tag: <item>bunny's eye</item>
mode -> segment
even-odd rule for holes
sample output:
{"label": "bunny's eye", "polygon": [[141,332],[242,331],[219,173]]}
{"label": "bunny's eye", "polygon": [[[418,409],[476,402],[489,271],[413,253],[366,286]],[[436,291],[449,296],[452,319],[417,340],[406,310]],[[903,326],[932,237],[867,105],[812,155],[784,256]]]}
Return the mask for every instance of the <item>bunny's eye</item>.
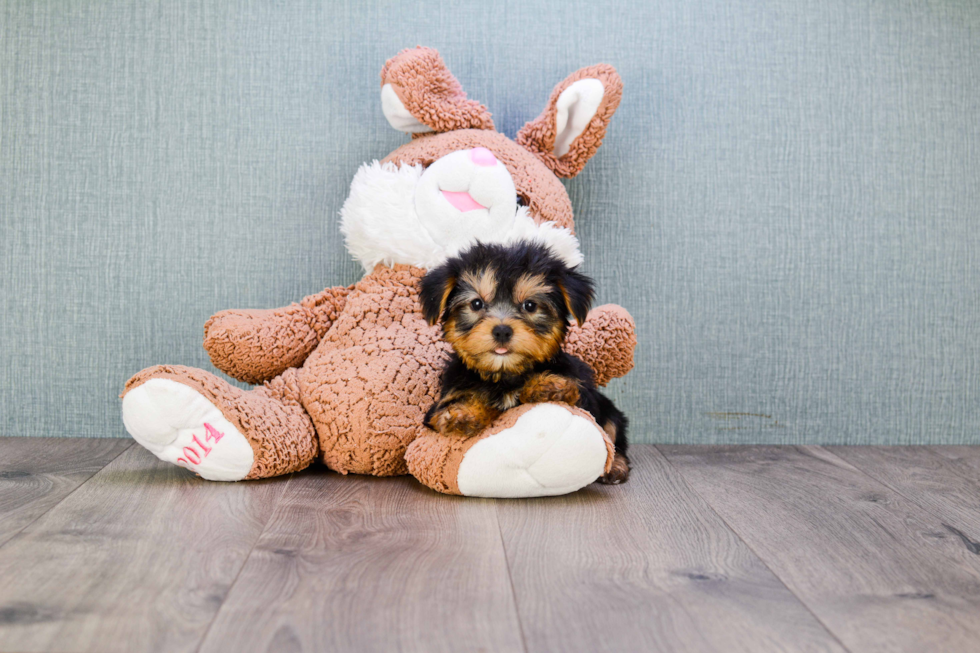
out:
{"label": "bunny's eye", "polygon": [[470,306],[473,311],[478,311],[482,310],[484,306],[484,302],[480,299],[475,299],[471,301]]}

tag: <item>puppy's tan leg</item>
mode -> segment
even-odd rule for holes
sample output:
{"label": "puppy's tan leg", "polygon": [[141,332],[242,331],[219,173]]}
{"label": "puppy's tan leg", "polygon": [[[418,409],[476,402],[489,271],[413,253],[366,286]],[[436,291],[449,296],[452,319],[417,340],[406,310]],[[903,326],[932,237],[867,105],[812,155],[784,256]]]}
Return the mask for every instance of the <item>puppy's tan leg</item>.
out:
{"label": "puppy's tan leg", "polygon": [[533,403],[550,402],[565,403],[573,406],[577,405],[580,395],[578,383],[572,379],[548,372],[544,372],[533,376],[526,382],[520,393],[520,402],[524,404]]}
{"label": "puppy's tan leg", "polygon": [[[610,471],[599,478],[599,483],[615,485],[623,483],[628,480],[630,473],[630,466],[629,461],[625,454],[618,451],[615,453]],[[617,429],[613,423],[610,421],[603,425],[603,429],[609,436],[615,445],[618,436]]]}
{"label": "puppy's tan leg", "polygon": [[439,408],[433,415],[428,426],[441,433],[447,435],[458,435],[468,437],[475,435],[483,430],[495,419],[500,415],[500,411],[492,407],[475,395],[469,394],[446,398],[445,405]]}
{"label": "puppy's tan leg", "polygon": [[614,457],[611,469],[608,473],[599,478],[599,483],[615,485],[623,483],[628,480],[630,473],[630,467],[628,459],[624,454],[616,453]]}

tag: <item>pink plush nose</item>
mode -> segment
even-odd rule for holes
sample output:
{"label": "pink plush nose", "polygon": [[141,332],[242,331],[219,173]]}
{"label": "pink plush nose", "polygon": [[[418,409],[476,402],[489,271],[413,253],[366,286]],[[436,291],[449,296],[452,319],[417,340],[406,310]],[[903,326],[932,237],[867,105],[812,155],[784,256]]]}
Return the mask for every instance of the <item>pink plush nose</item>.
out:
{"label": "pink plush nose", "polygon": [[476,165],[483,166],[492,166],[496,164],[497,160],[494,155],[489,149],[482,147],[478,147],[471,150],[471,159]]}

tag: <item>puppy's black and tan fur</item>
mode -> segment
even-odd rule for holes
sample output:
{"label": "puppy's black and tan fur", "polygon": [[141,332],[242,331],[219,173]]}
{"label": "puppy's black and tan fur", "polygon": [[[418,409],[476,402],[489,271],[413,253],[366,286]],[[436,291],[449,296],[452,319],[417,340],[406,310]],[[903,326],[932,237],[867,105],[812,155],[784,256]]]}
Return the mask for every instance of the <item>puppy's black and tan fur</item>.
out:
{"label": "puppy's black and tan fur", "polygon": [[600,479],[603,483],[622,483],[629,477],[626,434],[628,419],[610,400],[596,389],[593,371],[583,361],[561,350],[571,316],[583,324],[593,298],[593,281],[565,265],[544,246],[523,242],[510,246],[479,244],[431,270],[422,280],[421,297],[424,315],[431,325],[442,319],[444,336],[455,352],[443,373],[440,399],[428,411],[424,422],[436,431],[469,436],[480,432],[501,413],[522,403],[560,402],[586,409],[614,441],[616,453],[611,472]]}

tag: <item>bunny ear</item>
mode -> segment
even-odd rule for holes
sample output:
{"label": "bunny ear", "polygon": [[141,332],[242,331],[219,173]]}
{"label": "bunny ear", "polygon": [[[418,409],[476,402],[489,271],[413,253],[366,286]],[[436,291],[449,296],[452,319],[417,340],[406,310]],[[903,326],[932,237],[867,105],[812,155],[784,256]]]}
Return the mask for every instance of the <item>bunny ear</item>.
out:
{"label": "bunny ear", "polygon": [[569,178],[577,175],[600,146],[612,116],[619,104],[622,93],[622,80],[613,67],[604,63],[578,70],[555,87],[546,107],[539,117],[525,125],[517,135],[516,141],[543,161],[557,176]]}
{"label": "bunny ear", "polygon": [[409,133],[443,132],[471,128],[493,130],[494,126],[489,112],[481,103],[468,99],[460,84],[448,69],[436,50],[419,46],[413,49],[407,49],[387,61],[381,73],[382,87],[382,109],[390,124],[397,130]]}

